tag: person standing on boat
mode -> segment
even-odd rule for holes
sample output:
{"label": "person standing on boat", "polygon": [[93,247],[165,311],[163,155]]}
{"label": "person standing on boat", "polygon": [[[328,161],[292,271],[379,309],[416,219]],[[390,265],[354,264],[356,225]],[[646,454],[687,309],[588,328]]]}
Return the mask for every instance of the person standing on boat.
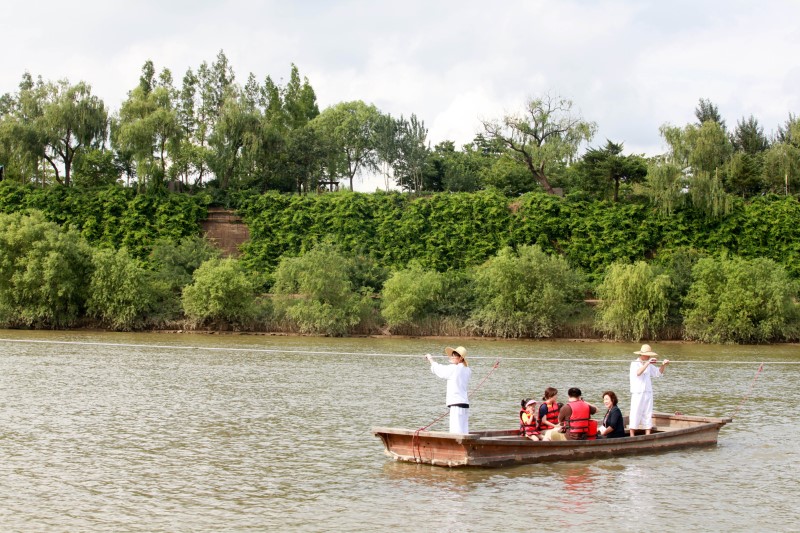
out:
{"label": "person standing on boat", "polygon": [[612,391],[605,391],[603,394],[603,402],[607,409],[607,412],[604,416],[602,424],[598,429],[598,438],[618,438],[626,436],[623,416],[618,406],[618,399],[616,394]]}
{"label": "person standing on boat", "polygon": [[432,373],[438,377],[447,380],[446,397],[446,403],[449,409],[450,417],[450,423],[449,432],[459,434],[469,434],[469,429],[468,425],[469,411],[468,386],[471,375],[471,371],[465,358],[467,351],[462,345],[454,349],[448,346],[445,350],[451,364],[447,365],[435,362],[431,354],[426,354],[426,358],[430,363]]}
{"label": "person standing on boat", "polygon": [[630,381],[631,403],[629,422],[630,436],[634,436],[637,429],[643,429],[648,436],[652,430],[653,394],[651,379],[661,377],[670,361],[666,358],[657,368],[657,353],[653,351],[650,345],[644,344],[639,351],[633,352],[640,356],[630,364]]}

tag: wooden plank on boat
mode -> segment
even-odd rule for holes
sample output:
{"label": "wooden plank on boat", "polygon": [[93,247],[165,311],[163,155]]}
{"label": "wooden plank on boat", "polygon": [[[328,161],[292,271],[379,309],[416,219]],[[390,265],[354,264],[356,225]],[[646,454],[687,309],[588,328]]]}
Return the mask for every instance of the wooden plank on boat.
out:
{"label": "wooden plank on boat", "polygon": [[719,430],[732,419],[655,413],[652,418],[657,429],[652,434],[621,438],[580,441],[554,441],[550,442],[534,441],[518,436],[518,430],[501,430],[474,432],[467,435],[459,435],[446,432],[426,431],[379,427],[373,428],[373,433],[382,440],[387,455],[398,461],[453,467],[464,466],[492,467],[558,461],[613,457],[622,455],[652,453],[682,448],[712,445],[717,443]]}

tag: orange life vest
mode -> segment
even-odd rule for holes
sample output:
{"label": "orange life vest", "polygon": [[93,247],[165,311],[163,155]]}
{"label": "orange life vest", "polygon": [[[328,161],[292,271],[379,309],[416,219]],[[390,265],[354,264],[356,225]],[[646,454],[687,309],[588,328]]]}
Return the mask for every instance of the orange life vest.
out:
{"label": "orange life vest", "polygon": [[537,421],[534,415],[529,414],[525,409],[520,410],[520,434],[523,436],[538,435],[539,433],[537,426]]}

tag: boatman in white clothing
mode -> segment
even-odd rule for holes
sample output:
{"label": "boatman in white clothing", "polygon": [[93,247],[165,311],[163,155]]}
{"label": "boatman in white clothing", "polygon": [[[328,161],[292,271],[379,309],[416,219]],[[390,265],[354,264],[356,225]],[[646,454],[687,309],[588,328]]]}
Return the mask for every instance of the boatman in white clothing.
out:
{"label": "boatman in white clothing", "polygon": [[630,385],[631,399],[629,423],[630,437],[635,436],[635,430],[640,429],[645,430],[645,434],[649,435],[652,429],[653,393],[651,379],[661,377],[670,361],[665,358],[659,367],[656,355],[649,344],[643,344],[640,351],[633,352],[640,356],[630,364]]}
{"label": "boatman in white clothing", "polygon": [[447,380],[446,395],[446,401],[450,416],[450,433],[463,434],[469,434],[468,420],[469,412],[468,385],[471,375],[471,371],[465,358],[467,351],[462,345],[456,348],[446,347],[445,352],[450,360],[450,364],[441,364],[434,361],[431,354],[426,354],[426,358],[430,363],[432,372],[438,377]]}

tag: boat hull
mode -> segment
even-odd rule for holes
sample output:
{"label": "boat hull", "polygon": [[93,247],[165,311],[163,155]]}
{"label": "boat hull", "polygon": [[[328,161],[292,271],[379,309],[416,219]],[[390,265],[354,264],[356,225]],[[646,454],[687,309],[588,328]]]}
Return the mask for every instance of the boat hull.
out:
{"label": "boat hull", "polygon": [[484,431],[461,435],[444,432],[411,430],[392,428],[373,428],[373,433],[382,440],[387,455],[395,460],[400,461],[451,467],[492,467],[560,461],[566,461],[613,457],[624,455],[657,453],[677,449],[713,445],[717,443],[719,430],[732,419],[688,416],[657,413],[652,417],[657,430],[650,435],[586,441],[561,441],[541,442],[519,437],[517,430]]}

